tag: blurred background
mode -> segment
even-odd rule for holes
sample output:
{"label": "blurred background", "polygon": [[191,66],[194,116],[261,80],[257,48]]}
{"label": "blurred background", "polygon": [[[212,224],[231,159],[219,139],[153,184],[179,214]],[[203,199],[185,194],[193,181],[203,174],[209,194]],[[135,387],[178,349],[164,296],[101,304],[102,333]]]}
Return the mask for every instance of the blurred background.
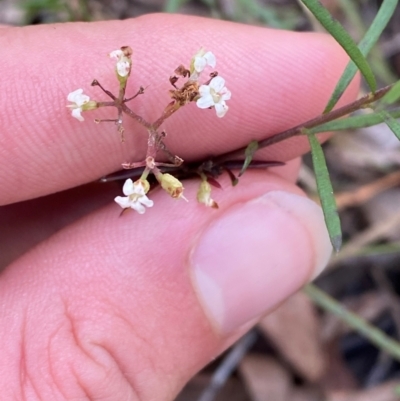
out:
{"label": "blurred background", "polygon": [[[394,352],[388,352],[371,344],[338,316],[317,308],[304,292],[299,292],[262,321],[257,327],[232,348],[193,378],[180,395],[178,401],[223,401],[312,401],[317,400],[340,401],[388,401],[400,399],[400,344],[394,343]],[[400,142],[383,123],[374,127],[339,133],[324,147],[342,223],[344,242],[343,250],[332,259],[327,270],[316,282],[318,287],[338,300],[342,306],[374,325],[397,341],[400,333]],[[0,23],[18,26],[73,21],[92,21],[130,18],[153,12],[175,12],[297,31],[324,31],[318,22],[295,0],[37,0],[0,0]],[[381,87],[400,79],[400,7],[395,14],[369,58]],[[323,0],[322,2],[343,25],[357,42],[362,38],[381,5],[381,0]],[[317,200],[314,174],[312,170],[310,156],[305,155],[298,183],[309,195]]]}

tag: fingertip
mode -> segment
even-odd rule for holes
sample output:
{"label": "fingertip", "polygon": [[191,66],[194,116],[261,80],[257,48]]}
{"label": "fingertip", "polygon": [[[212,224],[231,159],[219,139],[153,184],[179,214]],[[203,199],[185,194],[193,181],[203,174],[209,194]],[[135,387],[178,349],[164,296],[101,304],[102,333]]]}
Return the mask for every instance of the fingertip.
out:
{"label": "fingertip", "polygon": [[321,209],[313,202],[305,197],[289,192],[276,190],[269,192],[248,202],[236,204],[219,216],[204,230],[195,246],[191,259],[194,287],[205,310],[216,330],[226,335],[232,333],[265,314],[296,291],[325,267],[332,250],[326,230]]}

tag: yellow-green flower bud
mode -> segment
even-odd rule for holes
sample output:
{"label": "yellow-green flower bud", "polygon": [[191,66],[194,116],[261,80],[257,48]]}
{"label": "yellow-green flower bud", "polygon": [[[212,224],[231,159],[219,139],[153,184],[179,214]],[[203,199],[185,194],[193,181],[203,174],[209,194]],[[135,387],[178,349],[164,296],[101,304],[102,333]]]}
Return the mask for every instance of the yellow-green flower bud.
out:
{"label": "yellow-green flower bud", "polygon": [[184,188],[181,182],[176,178],[170,174],[166,173],[167,174],[162,174],[161,176],[157,177],[163,189],[173,198],[177,199],[182,197],[183,199],[183,192]]}
{"label": "yellow-green flower bud", "polygon": [[96,101],[92,100],[91,100],[86,103],[82,105],[82,111],[84,111],[93,110],[98,108],[98,105]]}
{"label": "yellow-green flower bud", "polygon": [[197,193],[197,199],[199,203],[202,203],[208,207],[214,208],[216,209],[218,208],[218,204],[211,198],[211,187],[207,180],[203,179],[200,185],[199,189]]}

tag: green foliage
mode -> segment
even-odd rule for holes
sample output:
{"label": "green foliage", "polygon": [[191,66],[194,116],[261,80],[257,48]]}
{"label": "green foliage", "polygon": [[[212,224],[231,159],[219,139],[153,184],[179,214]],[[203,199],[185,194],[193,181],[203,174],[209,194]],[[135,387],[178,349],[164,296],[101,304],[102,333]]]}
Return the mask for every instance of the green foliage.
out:
{"label": "green foliage", "polygon": [[[367,56],[370,51],[375,44],[382,33],[382,32],[387,25],[395,10],[399,0],[384,0],[373,22],[363,38],[360,42],[358,47],[363,56]],[[331,111],[346,89],[355,75],[357,70],[357,65],[356,60],[349,54],[352,59],[347,66],[334,91],[324,111],[324,113]],[[372,91],[374,91],[373,87],[370,85]]]}
{"label": "green foliage", "polygon": [[338,21],[334,19],[327,9],[317,0],[301,0],[304,4],[312,13],[315,17],[323,26],[337,41],[347,53],[363,75],[366,81],[370,87],[371,91],[375,91],[377,89],[375,77],[366,59],[351,37]]}
{"label": "green foliage", "polygon": [[400,80],[393,85],[393,86],[385,95],[381,100],[380,103],[382,105],[390,105],[396,102],[400,99]]}
{"label": "green foliage", "polygon": [[[386,118],[381,112],[375,112],[375,113],[359,115],[348,117],[340,120],[332,121],[311,129],[309,131],[314,134],[325,132],[346,130],[363,128],[373,126],[385,122]],[[396,109],[386,113],[393,118],[400,118],[400,109]]]}
{"label": "green foliage", "polygon": [[349,311],[345,308],[337,301],[321,290],[314,285],[310,284],[304,287],[304,291],[315,304],[332,313],[349,326],[369,340],[369,341],[387,354],[391,356],[398,361],[400,361],[400,343],[390,337],[385,333],[372,325],[366,320],[354,313]]}
{"label": "green foliage", "polygon": [[167,0],[164,7],[164,11],[170,13],[174,13],[178,11],[180,7],[186,3],[187,3],[188,0]]}
{"label": "green foliage", "polygon": [[298,15],[295,10],[287,6],[280,10],[276,7],[272,6],[268,6],[257,0],[236,0],[234,1],[236,12],[236,16],[235,20],[239,22],[248,20],[249,18],[255,21],[259,21],[271,28],[285,29],[294,30],[298,21]]}
{"label": "green foliage", "polygon": [[314,134],[304,129],[304,133],[307,134],[311,150],[313,164],[316,180],[318,192],[320,199],[328,232],[330,237],[333,248],[337,252],[339,251],[342,243],[341,225],[337,209],[332,186],[323,151],[321,146]]}
{"label": "green foliage", "polygon": [[400,140],[400,123],[395,119],[385,110],[381,111],[378,113],[381,114],[385,122],[390,129],[399,140]]}
{"label": "green foliage", "polygon": [[[32,18],[42,13],[44,13],[46,17],[41,23],[50,23],[68,20],[69,21],[78,21],[76,20],[90,21],[90,14],[86,0],[80,0],[76,3],[74,8],[72,8],[67,0],[22,0],[20,3],[21,7],[25,12],[25,24],[31,24]],[[60,19],[60,15],[64,16]]]}
{"label": "green foliage", "polygon": [[25,17],[27,24],[32,18],[32,17],[42,12],[62,12],[67,10],[64,0],[25,0],[21,2],[21,6],[25,12]]}

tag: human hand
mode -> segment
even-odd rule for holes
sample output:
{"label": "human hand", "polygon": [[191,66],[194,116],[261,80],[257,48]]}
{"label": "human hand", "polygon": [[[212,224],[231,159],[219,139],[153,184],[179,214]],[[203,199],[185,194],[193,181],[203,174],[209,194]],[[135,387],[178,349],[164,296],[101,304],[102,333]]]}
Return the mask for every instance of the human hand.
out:
{"label": "human hand", "polygon": [[[263,316],[320,272],[332,252],[320,208],[307,199],[295,183],[299,155],[308,150],[305,138],[295,138],[259,152],[261,158],[287,161],[286,166],[263,171],[247,171],[234,189],[225,175],[219,179],[224,190],[213,190],[221,209],[213,211],[194,201],[198,181],[184,181],[187,203],[171,199],[160,189],[150,193],[155,205],[143,215],[128,213],[119,217],[120,208],[111,200],[121,192],[118,184],[91,184],[75,188],[118,169],[122,161],[142,159],[146,148],[146,133],[133,121],[125,121],[126,143],[122,144],[113,126],[95,125],[90,118],[108,118],[110,111],[101,109],[86,115],[84,124],[72,119],[65,106],[67,94],[79,86],[96,99],[102,95],[89,85],[94,77],[111,89],[116,79],[101,56],[125,44],[134,48],[132,75],[127,95],[141,85],[150,87],[130,106],[152,119],[164,103],[169,76],[178,63],[189,59],[202,44],[217,55],[220,69],[231,91],[230,110],[223,119],[216,119],[214,111],[200,110],[189,104],[168,120],[166,141],[170,149],[187,161],[222,153],[294,126],[321,113],[348,60],[341,48],[328,37],[320,34],[300,34],[183,16],[151,15],[134,20],[0,29],[1,64],[1,172],[0,215],[2,264],[9,264],[0,276],[0,337],[3,341],[0,362],[0,384],[3,400],[171,400],[191,376],[233,343]],[[358,87],[354,81],[340,103],[354,99]]]}

